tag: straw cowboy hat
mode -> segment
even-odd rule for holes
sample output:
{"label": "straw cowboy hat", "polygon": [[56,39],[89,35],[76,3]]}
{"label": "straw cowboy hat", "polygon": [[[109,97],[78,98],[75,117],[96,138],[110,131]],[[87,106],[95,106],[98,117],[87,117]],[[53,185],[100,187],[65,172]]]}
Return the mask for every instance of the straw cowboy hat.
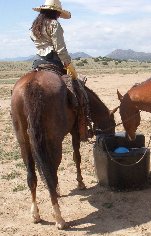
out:
{"label": "straw cowboy hat", "polygon": [[60,0],[46,0],[44,5],[43,5],[39,7],[33,8],[34,11],[40,12],[42,9],[55,10],[61,13],[60,16],[62,18],[67,19],[71,18],[71,13],[67,11],[62,9],[62,6]]}

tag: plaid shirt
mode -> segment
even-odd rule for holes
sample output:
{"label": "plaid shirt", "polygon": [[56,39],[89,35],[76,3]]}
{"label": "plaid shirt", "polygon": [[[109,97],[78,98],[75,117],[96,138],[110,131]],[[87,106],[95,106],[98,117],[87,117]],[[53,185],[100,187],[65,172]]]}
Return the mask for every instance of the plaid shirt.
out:
{"label": "plaid shirt", "polygon": [[64,40],[63,34],[64,32],[60,24],[57,20],[50,20],[52,21],[46,20],[42,32],[42,37],[39,39],[35,37],[31,28],[30,35],[30,36],[35,45],[37,49],[37,54],[41,56],[45,56],[51,52],[53,50],[57,53],[60,59],[63,63],[67,63],[67,64],[71,62],[71,58],[67,51],[66,46]]}

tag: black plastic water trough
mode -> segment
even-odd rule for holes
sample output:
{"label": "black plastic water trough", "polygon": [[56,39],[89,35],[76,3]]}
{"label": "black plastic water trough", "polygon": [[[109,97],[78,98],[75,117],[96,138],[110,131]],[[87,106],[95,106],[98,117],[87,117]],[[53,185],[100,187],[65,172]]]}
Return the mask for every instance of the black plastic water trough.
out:
{"label": "black plastic water trough", "polygon": [[[100,184],[109,186],[112,190],[127,190],[140,189],[144,188],[147,184],[150,170],[150,149],[145,147],[145,136],[142,134],[137,134],[135,141],[129,141],[125,136],[125,132],[121,133],[116,133],[115,135],[107,136],[97,135],[96,140],[93,151],[94,155],[94,159],[96,176]],[[115,150],[120,147],[128,148],[128,152],[124,153],[116,153]]]}

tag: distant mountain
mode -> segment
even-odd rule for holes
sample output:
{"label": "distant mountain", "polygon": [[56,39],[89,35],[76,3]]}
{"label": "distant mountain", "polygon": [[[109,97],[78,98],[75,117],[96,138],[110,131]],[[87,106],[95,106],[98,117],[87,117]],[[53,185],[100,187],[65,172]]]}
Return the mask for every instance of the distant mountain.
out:
{"label": "distant mountain", "polygon": [[81,58],[91,58],[93,57],[83,52],[77,52],[75,53],[69,53],[72,59],[75,59],[80,57]]}
{"label": "distant mountain", "polygon": [[151,53],[137,52],[134,51],[130,49],[128,50],[126,50],[118,49],[114,51],[107,55],[105,56],[113,59],[127,60],[131,60],[146,61],[151,61]]}
{"label": "distant mountain", "polygon": [[35,56],[33,54],[32,56],[24,57],[8,58],[6,58],[0,59],[0,61],[5,61],[10,62],[8,61],[12,62],[10,61],[16,61],[14,62],[19,61],[32,61]]}
{"label": "distant mountain", "polygon": [[[36,55],[30,55],[32,56],[24,57],[20,57],[12,58],[8,58],[0,59],[0,61],[34,61],[32,60],[36,59]],[[91,58],[91,56],[83,52],[78,52],[76,53],[69,53],[72,59],[79,58],[77,57],[84,58]]]}

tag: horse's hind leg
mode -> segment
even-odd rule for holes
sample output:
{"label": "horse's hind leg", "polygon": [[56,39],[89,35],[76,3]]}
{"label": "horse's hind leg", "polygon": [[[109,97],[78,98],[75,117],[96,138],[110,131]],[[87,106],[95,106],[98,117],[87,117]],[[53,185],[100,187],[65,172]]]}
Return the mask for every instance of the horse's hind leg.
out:
{"label": "horse's hind leg", "polygon": [[20,126],[18,122],[14,122],[14,127],[16,131],[17,138],[21,149],[21,155],[26,166],[27,170],[27,181],[29,188],[31,192],[32,200],[31,212],[31,216],[33,220],[34,223],[38,223],[41,220],[39,215],[39,211],[36,200],[36,192],[37,182],[37,178],[35,170],[35,163],[32,155],[31,148],[28,135],[27,132],[27,128],[25,124],[21,125]]}
{"label": "horse's hind leg", "polygon": [[72,143],[74,152],[73,153],[73,159],[76,165],[77,170],[77,174],[78,188],[81,189],[81,190],[86,188],[85,184],[84,184],[82,175],[81,174],[81,170],[80,166],[81,162],[81,157],[79,149],[80,151],[80,139],[79,135],[77,131],[77,129],[73,129],[71,133],[72,137]]}
{"label": "horse's hind leg", "polygon": [[37,223],[41,221],[39,213],[39,211],[36,200],[36,193],[37,181],[37,177],[35,171],[35,164],[32,157],[31,159],[30,157],[31,157],[33,156],[29,156],[29,159],[28,158],[27,165],[27,182],[31,192],[32,199],[31,212],[31,216],[33,220],[34,223]]}
{"label": "horse's hind leg", "polygon": [[67,227],[65,220],[62,218],[60,208],[58,202],[54,203],[56,204],[52,204],[54,213],[53,215],[55,219],[57,228],[60,229],[65,229],[63,228]]}
{"label": "horse's hind leg", "polygon": [[50,189],[52,205],[54,214],[53,215],[56,221],[56,225],[58,229],[63,229],[67,227],[67,225],[65,221],[62,217],[60,209],[58,202],[58,194],[56,190],[58,185],[58,181],[57,172],[59,166],[62,158],[62,141],[61,143],[56,141],[55,144],[50,143],[51,148],[50,153],[54,155],[55,153],[55,159],[54,168],[54,173],[53,177],[54,179],[55,191],[52,191],[51,193],[51,189]]}
{"label": "horse's hind leg", "polygon": [[41,170],[49,190],[52,204],[53,210],[53,215],[55,219],[57,228],[60,229],[62,229],[66,227],[66,223],[64,219],[62,217],[58,201],[58,195],[56,190],[57,188],[58,182],[57,171],[61,161],[62,155],[62,140],[61,142],[59,141],[58,143],[58,138],[56,139],[54,138],[52,142],[51,138],[49,141],[47,136],[47,146],[46,144],[47,150],[47,158],[44,157],[44,159],[42,159],[41,166]]}
{"label": "horse's hind leg", "polygon": [[31,151],[29,142],[26,141],[26,143],[23,143],[19,146],[21,146],[21,151],[22,157],[26,166],[27,170],[27,181],[29,188],[31,192],[32,201],[31,210],[31,216],[34,223],[37,223],[41,221],[39,213],[39,211],[36,200],[36,192],[37,182],[37,178],[35,170],[35,165]]}

